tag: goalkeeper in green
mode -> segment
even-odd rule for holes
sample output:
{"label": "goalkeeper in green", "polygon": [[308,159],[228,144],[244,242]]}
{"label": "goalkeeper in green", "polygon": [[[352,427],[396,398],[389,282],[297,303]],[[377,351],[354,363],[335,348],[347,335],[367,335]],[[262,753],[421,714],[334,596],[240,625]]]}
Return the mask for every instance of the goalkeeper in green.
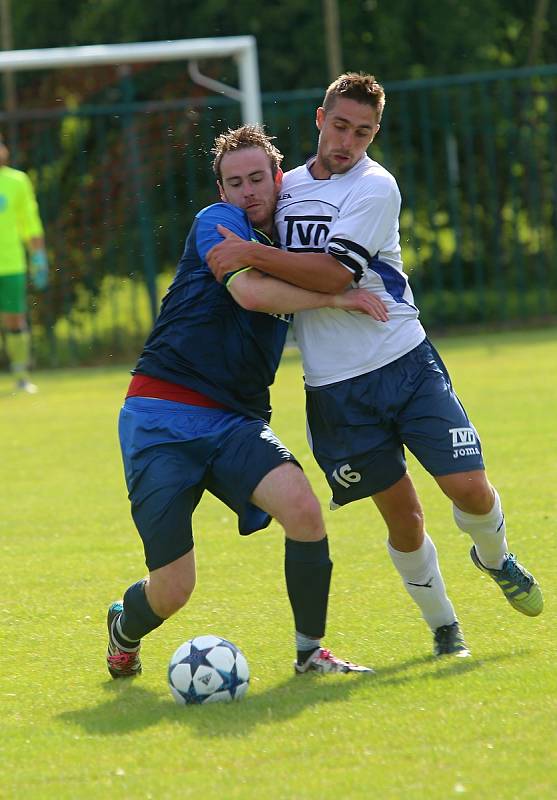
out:
{"label": "goalkeeper in green", "polygon": [[35,289],[44,291],[48,282],[48,266],[44,241],[44,234],[34,190],[28,176],[24,172],[8,167],[9,153],[0,134],[0,325],[3,330],[6,350],[18,390],[34,394],[38,389],[30,380],[29,374],[30,356],[30,334],[27,322],[27,257],[28,253],[31,279]]}

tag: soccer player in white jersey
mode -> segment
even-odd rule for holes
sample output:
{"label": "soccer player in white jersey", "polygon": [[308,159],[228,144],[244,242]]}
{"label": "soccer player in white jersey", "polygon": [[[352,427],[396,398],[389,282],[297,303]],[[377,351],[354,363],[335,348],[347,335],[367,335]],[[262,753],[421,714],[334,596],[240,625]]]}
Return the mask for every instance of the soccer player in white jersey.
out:
{"label": "soccer player in white jersey", "polygon": [[389,319],[376,320],[364,315],[331,309],[308,310],[295,315],[295,334],[303,356],[308,427],[313,452],[332,490],[332,509],[371,496],[388,527],[388,552],[404,584],[432,631],[435,655],[470,655],[440,571],[435,545],[425,529],[424,513],[407,471],[404,448],[409,448],[452,502],[455,524],[472,537],[471,561],[498,584],[512,607],[529,616],[538,616],[544,606],[539,585],[508,550],[501,498],[486,476],[479,436],[455,393],[445,366],[425,334],[402,263],[399,230],[401,196],[394,177],[365,153],[379,129],[385,101],[384,90],[371,74],[346,73],[331,83],[316,117],[319,139],[317,156],[285,175],[275,218],[283,252],[254,243],[240,242],[229,236],[209,254],[208,261],[217,278],[245,264],[304,288],[330,292],[358,285],[375,293],[385,302]]}

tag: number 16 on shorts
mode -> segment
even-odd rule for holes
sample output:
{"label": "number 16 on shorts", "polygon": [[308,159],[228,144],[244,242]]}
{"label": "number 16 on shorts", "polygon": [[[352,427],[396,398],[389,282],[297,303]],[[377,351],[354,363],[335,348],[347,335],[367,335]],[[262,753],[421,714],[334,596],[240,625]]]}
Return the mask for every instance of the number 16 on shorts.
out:
{"label": "number 16 on shorts", "polygon": [[359,472],[352,470],[351,464],[347,463],[332,472],[332,476],[336,482],[344,488],[349,488],[351,483],[357,483],[361,481],[361,475]]}

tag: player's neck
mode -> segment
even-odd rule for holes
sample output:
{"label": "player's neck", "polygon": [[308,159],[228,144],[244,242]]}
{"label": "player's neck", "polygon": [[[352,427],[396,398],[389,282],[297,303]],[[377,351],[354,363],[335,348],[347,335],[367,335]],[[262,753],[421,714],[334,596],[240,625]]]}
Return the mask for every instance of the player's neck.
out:
{"label": "player's neck", "polygon": [[254,228],[265,235],[265,236],[271,240],[273,239],[273,233],[274,223],[272,219],[269,223],[253,225]]}
{"label": "player's neck", "polygon": [[273,226],[271,222],[271,225],[255,225],[253,226],[258,233],[262,233],[271,243],[273,240]]}
{"label": "player's neck", "polygon": [[319,155],[317,155],[315,159],[309,166],[309,170],[314,179],[319,180],[328,180],[331,176],[332,172],[325,167],[320,160]]}

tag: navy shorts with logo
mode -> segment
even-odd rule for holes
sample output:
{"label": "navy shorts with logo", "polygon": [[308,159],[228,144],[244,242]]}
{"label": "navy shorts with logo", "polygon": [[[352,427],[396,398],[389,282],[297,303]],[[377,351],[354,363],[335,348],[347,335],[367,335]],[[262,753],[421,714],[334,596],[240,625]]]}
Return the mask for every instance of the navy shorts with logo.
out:
{"label": "navy shorts with logo", "polygon": [[454,391],[447,371],[440,357],[426,338],[422,343],[407,354],[385,366],[357,377],[323,387],[307,387],[306,400],[308,435],[315,458],[324,472],[333,493],[333,505],[342,505],[375,494],[388,488],[402,478],[406,471],[405,446],[409,449],[430,474],[438,476],[484,468],[479,437]]}
{"label": "navy shorts with logo", "polygon": [[192,515],[205,490],[211,492],[237,514],[239,531],[243,536],[266,527],[271,517],[249,501],[262,478],[278,465],[291,461],[298,463],[265,422],[228,411],[151,398],[132,397],[126,399],[119,416],[119,435],[133,519],[143,541],[146,563],[150,570],[164,566],[190,551],[193,546]]}

